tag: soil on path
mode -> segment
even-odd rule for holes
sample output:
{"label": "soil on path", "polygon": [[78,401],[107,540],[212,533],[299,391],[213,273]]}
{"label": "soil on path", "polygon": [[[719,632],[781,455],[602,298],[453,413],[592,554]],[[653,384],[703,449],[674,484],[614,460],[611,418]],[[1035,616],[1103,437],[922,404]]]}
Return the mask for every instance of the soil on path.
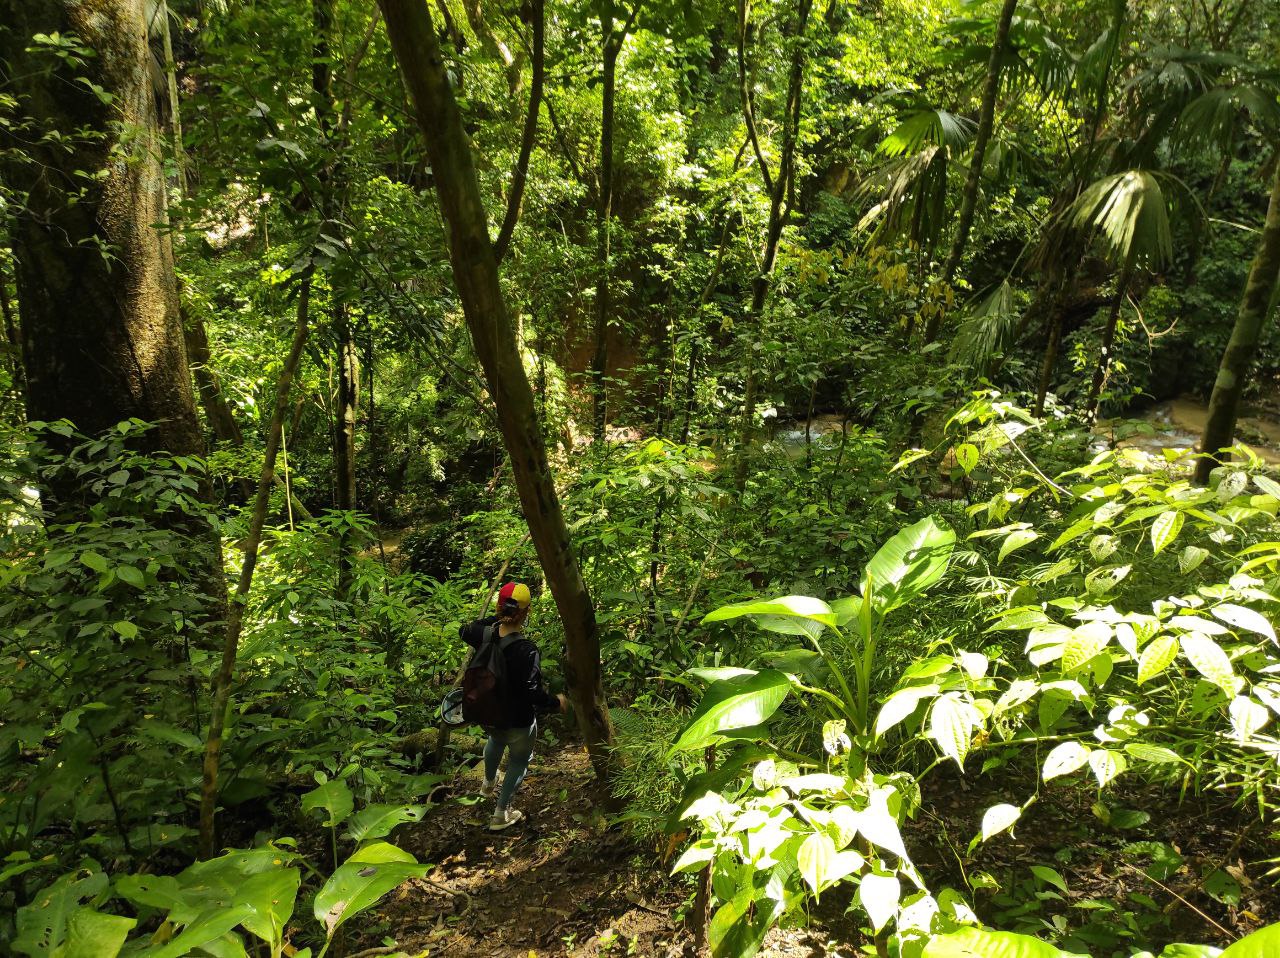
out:
{"label": "soil on path", "polygon": [[[639,843],[625,826],[610,825],[605,792],[595,780],[584,749],[570,746],[546,752],[541,745],[514,805],[525,813],[525,821],[497,835],[486,830],[493,800],[479,801],[480,766],[470,764],[457,774],[451,793],[419,823],[401,827],[394,841],[420,861],[438,866],[424,880],[407,882],[384,902],[374,922],[405,954],[454,958],[593,958],[597,956],[692,956],[692,941],[681,919],[691,886],[671,877],[652,844]],[[774,931],[760,954],[764,958],[804,958],[836,954],[811,931]],[[378,943],[372,939],[352,948],[353,953]]]}

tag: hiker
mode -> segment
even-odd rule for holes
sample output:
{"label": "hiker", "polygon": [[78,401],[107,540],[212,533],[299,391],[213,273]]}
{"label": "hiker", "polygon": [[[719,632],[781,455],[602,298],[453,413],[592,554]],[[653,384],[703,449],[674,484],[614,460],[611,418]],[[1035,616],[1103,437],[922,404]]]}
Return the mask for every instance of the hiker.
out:
{"label": "hiker", "polygon": [[[527,585],[511,582],[500,588],[496,615],[461,626],[459,636],[477,651],[464,679],[464,714],[488,717],[480,720],[488,735],[484,753],[484,781],[480,794],[487,798],[497,793],[497,800],[488,830],[503,831],[523,819],[523,813],[509,807],[513,796],[526,775],[536,739],[538,714],[567,711],[567,699],[562,695],[550,695],[543,684],[539,650],[524,632],[532,599]],[[486,642],[496,641],[501,662],[494,661],[492,670],[483,662]],[[497,775],[504,750],[508,752],[507,771],[499,789]]]}

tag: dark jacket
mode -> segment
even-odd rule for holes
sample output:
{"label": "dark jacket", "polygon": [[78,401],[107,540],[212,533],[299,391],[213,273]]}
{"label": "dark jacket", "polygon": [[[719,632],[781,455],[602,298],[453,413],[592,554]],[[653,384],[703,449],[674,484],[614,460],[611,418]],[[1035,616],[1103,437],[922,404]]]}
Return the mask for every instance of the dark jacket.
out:
{"label": "dark jacket", "polygon": [[[559,699],[546,691],[540,668],[540,654],[532,641],[522,633],[512,633],[506,637],[513,640],[505,650],[506,676],[506,699],[503,706],[503,728],[529,728],[538,714],[559,711]],[[478,649],[489,626],[497,627],[498,620],[495,615],[460,626],[459,636],[472,647]]]}

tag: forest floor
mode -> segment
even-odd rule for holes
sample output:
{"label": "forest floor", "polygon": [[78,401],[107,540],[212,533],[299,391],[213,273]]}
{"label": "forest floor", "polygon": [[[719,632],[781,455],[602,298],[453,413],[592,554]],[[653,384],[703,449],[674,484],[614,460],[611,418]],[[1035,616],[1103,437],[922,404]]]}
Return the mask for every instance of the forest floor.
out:
{"label": "forest floor", "polygon": [[[545,751],[542,743],[514,804],[527,818],[504,833],[491,834],[486,827],[493,800],[479,801],[480,767],[468,765],[456,775],[451,794],[418,823],[401,827],[395,842],[420,860],[437,866],[425,880],[407,882],[383,904],[365,939],[348,949],[353,955],[390,935],[408,955],[459,958],[543,958],[547,956],[691,956],[693,942],[681,918],[693,886],[669,875],[658,850],[633,838],[627,829],[609,825],[605,791],[596,783],[583,747],[564,745]],[[773,931],[760,954],[766,958],[808,958],[854,952],[831,950],[820,931],[792,929]]]}

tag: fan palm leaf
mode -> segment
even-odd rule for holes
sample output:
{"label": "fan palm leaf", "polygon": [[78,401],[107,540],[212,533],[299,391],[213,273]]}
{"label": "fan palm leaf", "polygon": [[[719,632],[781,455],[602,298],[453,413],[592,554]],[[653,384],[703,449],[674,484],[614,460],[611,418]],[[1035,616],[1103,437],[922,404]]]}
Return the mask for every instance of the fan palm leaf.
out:
{"label": "fan palm leaf", "polygon": [[1117,262],[1156,267],[1172,259],[1172,234],[1166,198],[1156,174],[1148,170],[1132,169],[1099,178],[1085,188],[1068,212],[1069,222],[1077,229],[1086,230],[1101,239],[1111,258]]}

